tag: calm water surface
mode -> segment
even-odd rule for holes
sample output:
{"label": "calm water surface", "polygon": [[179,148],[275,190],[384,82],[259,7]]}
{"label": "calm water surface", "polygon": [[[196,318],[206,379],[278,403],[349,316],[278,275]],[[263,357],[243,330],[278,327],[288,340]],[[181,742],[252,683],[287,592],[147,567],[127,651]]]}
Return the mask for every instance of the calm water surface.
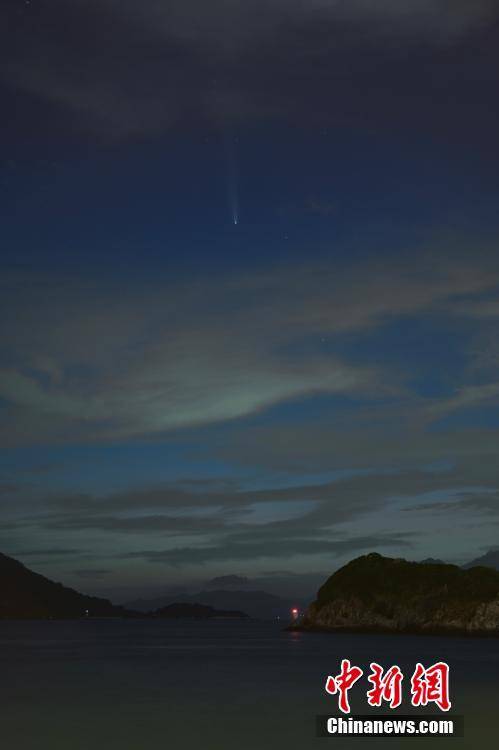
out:
{"label": "calm water surface", "polygon": [[[0,740],[2,750],[141,750],[164,748],[224,750],[229,749],[344,747],[404,747],[417,743],[427,747],[452,746],[457,748],[498,747],[499,738],[499,641],[490,639],[450,639],[427,637],[304,634],[287,633],[274,623],[137,621],[89,620],[69,622],[0,622]],[[442,659],[451,665],[451,694],[454,712],[465,716],[465,739],[432,738],[348,739],[315,737],[315,714],[337,713],[335,699],[323,694],[325,675],[338,672],[339,661],[346,656],[366,670],[372,659],[387,667],[397,662],[410,676],[417,660],[427,665]],[[352,709],[366,714],[365,685],[359,683],[351,692]],[[408,712],[407,704],[400,712]]]}

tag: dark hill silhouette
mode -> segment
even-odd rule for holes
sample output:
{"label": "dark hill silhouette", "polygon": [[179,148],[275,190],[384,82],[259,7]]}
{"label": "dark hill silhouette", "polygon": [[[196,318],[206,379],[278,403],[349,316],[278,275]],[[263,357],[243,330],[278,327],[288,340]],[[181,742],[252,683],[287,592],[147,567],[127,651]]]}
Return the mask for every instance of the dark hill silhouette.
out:
{"label": "dark hill silhouette", "polygon": [[303,601],[288,600],[264,591],[250,590],[232,590],[218,589],[216,590],[203,590],[193,594],[176,592],[149,599],[140,599],[128,602],[124,606],[131,609],[146,612],[160,608],[172,603],[195,603],[213,607],[217,609],[242,610],[254,618],[264,619],[289,618],[290,610],[294,607],[302,608]]}
{"label": "dark hill silhouette", "polygon": [[30,570],[17,560],[0,553],[0,619],[76,618],[85,617],[111,617],[128,616],[132,614],[122,607],[113,605],[109,600],[84,595],[59,583],[54,582]]}
{"label": "dark hill silhouette", "polygon": [[435,563],[419,563],[384,557],[375,552],[355,559],[335,572],[318,591],[316,601],[310,605],[301,621],[295,626],[305,630],[342,630],[372,632],[376,631],[484,635],[499,635],[499,572],[487,567],[473,567],[467,570],[454,565]]}

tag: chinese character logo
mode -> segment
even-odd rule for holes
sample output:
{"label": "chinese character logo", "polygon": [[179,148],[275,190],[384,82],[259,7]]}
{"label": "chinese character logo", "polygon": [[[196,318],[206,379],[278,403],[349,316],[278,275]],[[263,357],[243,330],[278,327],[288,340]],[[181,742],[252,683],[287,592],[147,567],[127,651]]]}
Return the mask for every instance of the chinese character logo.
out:
{"label": "chinese character logo", "polygon": [[391,709],[398,707],[402,701],[402,687],[403,673],[396,664],[384,673],[383,668],[378,664],[374,662],[370,663],[371,673],[368,677],[368,680],[374,687],[367,692],[368,702],[369,706],[381,706],[383,701],[388,702]]}
{"label": "chinese character logo", "polygon": [[425,706],[432,701],[443,711],[449,711],[451,704],[449,697],[449,666],[443,662],[438,662],[425,669],[421,663],[417,663],[416,668],[411,679],[412,706]]}
{"label": "chinese character logo", "polygon": [[[444,662],[438,662],[425,669],[421,663],[417,664],[411,679],[411,700],[413,707],[424,706],[434,702],[442,711],[448,711],[451,707],[449,688],[449,666]],[[385,701],[392,710],[402,705],[402,687],[404,676],[399,666],[393,664],[387,671],[379,664],[375,662],[370,662],[370,672],[367,678],[372,687],[367,692],[367,701],[369,706],[380,707]],[[364,674],[360,667],[352,665],[349,659],[342,659],[340,673],[335,676],[328,676],[325,685],[326,692],[330,695],[337,695],[339,709],[346,714],[350,713],[349,691]]]}
{"label": "chinese character logo", "polygon": [[341,663],[341,673],[334,677],[328,676],[326,682],[325,689],[327,693],[333,695],[338,693],[339,697],[339,708],[344,713],[350,713],[350,706],[348,698],[348,692],[355,683],[363,674],[363,670],[355,666],[351,666],[349,659],[343,659]]}

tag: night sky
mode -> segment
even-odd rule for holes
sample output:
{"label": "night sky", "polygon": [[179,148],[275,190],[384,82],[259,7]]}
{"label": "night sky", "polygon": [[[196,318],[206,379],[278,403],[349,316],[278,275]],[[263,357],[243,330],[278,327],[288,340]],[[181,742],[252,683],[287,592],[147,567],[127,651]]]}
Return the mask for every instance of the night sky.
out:
{"label": "night sky", "polygon": [[432,556],[461,564],[498,546],[499,504],[499,7],[494,0],[5,0],[0,9],[1,198],[0,549],[41,573],[86,592],[107,594],[117,601],[171,587],[196,587],[217,576],[243,575],[260,588],[312,593],[325,576],[352,557],[371,551],[418,560]]}

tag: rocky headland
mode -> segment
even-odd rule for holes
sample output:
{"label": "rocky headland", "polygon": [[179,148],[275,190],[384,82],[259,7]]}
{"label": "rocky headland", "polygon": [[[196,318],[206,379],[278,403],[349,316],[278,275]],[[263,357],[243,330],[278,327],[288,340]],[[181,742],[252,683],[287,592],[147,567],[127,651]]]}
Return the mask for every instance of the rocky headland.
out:
{"label": "rocky headland", "polygon": [[292,624],[289,628],[307,631],[345,631],[499,636],[499,572],[488,567],[474,567],[466,570],[454,565],[429,562],[420,563],[386,557],[372,553],[355,559],[334,573],[319,590],[316,599],[306,610],[299,622]]}

